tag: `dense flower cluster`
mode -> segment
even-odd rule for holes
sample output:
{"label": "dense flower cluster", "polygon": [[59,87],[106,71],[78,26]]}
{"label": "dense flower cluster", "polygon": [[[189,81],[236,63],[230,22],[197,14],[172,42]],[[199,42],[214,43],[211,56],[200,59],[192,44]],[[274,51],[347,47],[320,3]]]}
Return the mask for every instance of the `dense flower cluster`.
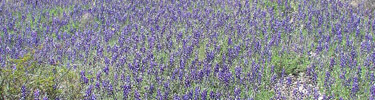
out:
{"label": "dense flower cluster", "polygon": [[[286,99],[375,99],[375,81],[374,70],[375,54],[374,47],[375,15],[374,11],[363,6],[364,2],[354,6],[345,0],[173,0],[28,0],[24,1],[10,0],[2,0],[0,6],[0,72],[12,72],[17,75],[16,70],[20,70],[31,77],[47,76],[46,80],[29,82],[30,77],[20,83],[22,87],[13,90],[8,86],[0,86],[0,99],[83,99],[87,100],[106,99],[125,99],[138,100],[151,99],[166,100],[233,99],[238,100],[242,99],[257,100],[269,99],[273,100]],[[41,67],[41,70],[32,69],[24,70],[14,63],[14,59],[23,59],[29,52],[33,53],[32,58],[37,62],[24,65]],[[57,81],[53,84],[45,83],[53,88],[35,86],[48,80]],[[5,79],[5,75],[0,73],[2,82],[10,82],[17,78]],[[47,75],[39,75],[44,70],[52,73]]]}

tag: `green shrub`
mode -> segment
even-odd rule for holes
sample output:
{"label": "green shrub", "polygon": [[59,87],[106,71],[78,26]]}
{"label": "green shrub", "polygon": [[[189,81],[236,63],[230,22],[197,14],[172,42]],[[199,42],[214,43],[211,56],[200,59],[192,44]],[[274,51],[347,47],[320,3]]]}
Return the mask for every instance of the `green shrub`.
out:
{"label": "green shrub", "polygon": [[275,72],[279,74],[279,76],[284,68],[285,70],[285,74],[287,75],[291,74],[296,75],[301,72],[306,71],[307,66],[311,63],[310,62],[307,56],[298,54],[294,52],[289,52],[291,53],[286,53],[279,55],[277,54],[273,55],[272,60],[272,62],[275,66]]}
{"label": "green shrub", "polygon": [[[24,98],[29,99],[34,98],[33,96],[34,91],[39,90],[40,94],[39,98],[44,97],[46,94],[49,99],[54,99],[59,97],[63,92],[62,90],[69,90],[67,89],[62,89],[58,87],[63,85],[61,81],[67,78],[77,77],[80,75],[74,75],[77,74],[70,71],[64,68],[58,68],[58,66],[54,66],[42,63],[38,63],[36,57],[34,58],[35,49],[30,52],[19,59],[10,59],[9,62],[5,68],[1,69],[0,77],[1,81],[0,86],[0,99],[4,100],[5,99],[19,99]],[[76,81],[69,81],[71,86],[73,84],[74,88],[78,87],[80,82],[72,83]],[[26,87],[26,92],[22,92],[21,87]],[[75,95],[80,94],[78,90],[77,93],[73,93],[70,95]],[[53,69],[60,73],[55,73],[52,71]],[[79,78],[74,78],[77,79]]]}

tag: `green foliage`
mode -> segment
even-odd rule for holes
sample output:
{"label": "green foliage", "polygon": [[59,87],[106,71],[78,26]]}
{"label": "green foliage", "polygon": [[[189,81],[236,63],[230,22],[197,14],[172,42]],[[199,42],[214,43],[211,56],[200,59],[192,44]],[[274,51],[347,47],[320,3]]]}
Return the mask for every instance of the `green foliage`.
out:
{"label": "green foliage", "polygon": [[269,90],[266,90],[264,89],[262,90],[258,93],[256,95],[254,99],[255,100],[268,100],[272,98],[275,94],[273,91]]}
{"label": "green foliage", "polygon": [[[28,54],[26,54],[18,59],[10,59],[11,63],[7,65],[7,67],[1,70],[0,77],[1,81],[0,94],[0,99],[18,99],[22,98],[22,92],[21,87],[24,86],[26,87],[27,94],[25,98],[34,98],[32,94],[35,90],[40,90],[40,95],[43,96],[45,92],[49,99],[54,99],[60,96],[63,91],[57,87],[61,85],[59,81],[65,78],[65,76],[71,77],[74,76],[79,76],[74,73],[68,71],[61,68],[56,68],[56,66],[52,66],[45,64],[38,63],[36,58],[34,56],[35,50],[31,50]],[[52,69],[47,68],[54,68],[57,72],[66,73],[68,74],[59,74],[53,73]],[[76,88],[80,85],[70,83]],[[78,92],[73,95],[79,94]],[[73,77],[76,78],[78,77]]]}
{"label": "green foliage", "polygon": [[303,55],[300,55],[294,52],[290,52],[289,54],[285,53],[280,55],[273,55],[272,59],[272,63],[275,65],[275,69],[276,73],[281,74],[283,68],[284,70],[285,68],[285,74],[287,75],[291,74],[295,75],[301,72],[306,71],[307,66],[311,63],[310,62],[307,56]]}

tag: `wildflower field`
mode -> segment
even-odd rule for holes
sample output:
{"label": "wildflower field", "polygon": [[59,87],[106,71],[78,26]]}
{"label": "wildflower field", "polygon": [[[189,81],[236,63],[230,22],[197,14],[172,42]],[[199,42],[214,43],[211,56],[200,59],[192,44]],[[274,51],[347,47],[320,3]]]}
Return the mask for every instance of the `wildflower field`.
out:
{"label": "wildflower field", "polygon": [[141,100],[375,100],[375,15],[374,8],[375,3],[371,0],[0,0],[0,100]]}

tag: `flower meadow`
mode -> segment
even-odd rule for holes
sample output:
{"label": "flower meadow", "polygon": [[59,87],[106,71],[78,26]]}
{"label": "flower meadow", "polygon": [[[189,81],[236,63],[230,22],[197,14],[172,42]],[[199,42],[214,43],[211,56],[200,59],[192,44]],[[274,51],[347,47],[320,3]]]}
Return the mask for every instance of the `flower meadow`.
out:
{"label": "flower meadow", "polygon": [[355,4],[349,0],[0,0],[0,100],[7,100],[55,100],[73,100],[77,99],[92,100],[198,100],[324,100],[375,100],[375,95],[375,49],[374,37],[375,27],[375,13],[366,1]]}

